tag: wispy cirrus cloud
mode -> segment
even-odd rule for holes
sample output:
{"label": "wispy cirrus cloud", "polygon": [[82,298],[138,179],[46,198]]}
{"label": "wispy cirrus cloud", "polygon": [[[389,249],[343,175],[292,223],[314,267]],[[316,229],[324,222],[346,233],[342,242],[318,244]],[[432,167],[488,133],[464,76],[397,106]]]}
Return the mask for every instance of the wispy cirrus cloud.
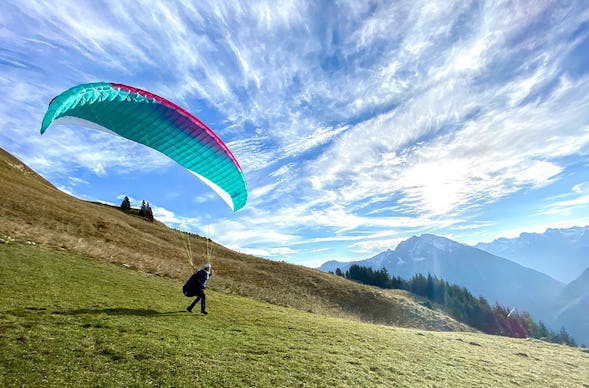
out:
{"label": "wispy cirrus cloud", "polygon": [[[202,219],[198,217],[186,217],[175,214],[174,212],[170,210],[160,206],[152,206],[154,217],[158,220],[175,229],[183,231],[199,232],[204,235],[201,230],[196,229],[196,225],[202,225]],[[137,207],[142,203],[139,200],[136,205],[134,202],[133,205]]]}
{"label": "wispy cirrus cloud", "polygon": [[560,195],[555,198],[551,198],[552,200],[543,211],[543,214],[552,215],[564,215],[569,216],[574,214],[577,209],[587,207],[589,204],[589,188],[587,184],[584,183],[575,185],[571,188],[570,192]]}
{"label": "wispy cirrus cloud", "polygon": [[[441,58],[429,71],[436,77],[426,78],[412,89],[419,93],[388,112],[352,127],[328,152],[330,156],[317,160],[315,168],[318,180],[332,192],[344,182],[353,190],[343,190],[338,198],[345,201],[364,200],[376,192],[380,196],[388,191],[392,197],[401,193],[403,198],[399,201],[412,211],[449,214],[469,204],[489,201],[516,191],[527,185],[538,186],[548,183],[565,168],[553,160],[564,154],[575,153],[587,146],[586,131],[577,124],[563,122],[554,112],[563,112],[565,117],[578,123],[588,121],[587,114],[578,108],[587,105],[587,98],[579,94],[585,87],[587,79],[579,79],[571,86],[562,70],[561,62],[567,54],[556,48],[542,54],[544,63],[536,70],[524,75],[517,67],[512,79],[505,74],[496,74],[498,80],[492,79],[492,66],[501,62],[505,52],[514,50],[504,42],[527,26],[504,20],[515,17],[499,10],[496,15],[484,15],[483,30],[493,31],[492,38],[480,32],[462,47],[460,42],[441,52]],[[526,99],[535,89],[547,84],[562,85],[544,93],[541,101]],[[490,81],[481,82],[479,74],[484,72]],[[540,9],[533,12],[540,14],[546,10]],[[384,167],[392,161],[395,166]],[[515,18],[522,15],[516,12]]]}

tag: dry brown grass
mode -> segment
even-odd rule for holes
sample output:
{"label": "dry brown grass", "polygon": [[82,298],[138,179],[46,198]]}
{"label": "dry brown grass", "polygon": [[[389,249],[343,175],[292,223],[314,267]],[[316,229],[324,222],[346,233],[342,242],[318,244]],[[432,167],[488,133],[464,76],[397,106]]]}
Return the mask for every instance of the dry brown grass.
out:
{"label": "dry brown grass", "polygon": [[[178,279],[180,284],[191,272],[184,245],[188,240],[193,253],[197,254],[206,252],[207,241],[204,237],[186,234],[170,229],[158,221],[151,222],[141,217],[123,212],[117,207],[83,201],[61,192],[17,159],[0,149],[0,235],[33,242],[60,249],[74,251],[112,262],[124,264],[140,271]],[[354,283],[342,278],[306,267],[263,259],[233,251],[214,242],[214,259],[215,275],[210,287],[224,292],[237,294],[280,305],[317,313],[397,326],[434,330],[467,331],[471,329],[438,312],[425,308],[410,294],[397,290],[382,290]]]}

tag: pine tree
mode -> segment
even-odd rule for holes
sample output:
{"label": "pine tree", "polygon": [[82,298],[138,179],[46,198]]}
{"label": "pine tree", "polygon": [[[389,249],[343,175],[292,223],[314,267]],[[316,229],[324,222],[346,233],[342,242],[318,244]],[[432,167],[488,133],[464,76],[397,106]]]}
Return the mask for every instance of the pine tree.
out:
{"label": "pine tree", "polygon": [[130,210],[131,206],[130,201],[128,197],[129,196],[125,196],[125,197],[122,202],[120,206],[122,210]]}

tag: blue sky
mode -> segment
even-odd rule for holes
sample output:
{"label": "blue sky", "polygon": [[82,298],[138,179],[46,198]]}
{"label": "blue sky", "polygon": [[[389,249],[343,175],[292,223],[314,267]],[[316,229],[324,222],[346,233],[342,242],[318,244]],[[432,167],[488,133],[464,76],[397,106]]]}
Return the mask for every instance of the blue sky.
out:
{"label": "blue sky", "polygon": [[[326,1],[163,2],[9,1],[0,2],[0,118],[0,147],[14,154],[62,190],[81,198],[117,204],[128,194],[136,207],[143,198],[152,204],[156,218],[176,228],[206,235],[230,248],[268,258],[315,267],[330,259],[345,260],[368,258],[415,234],[433,233],[469,244],[557,227],[589,225],[589,4],[584,1]],[[184,107],[209,125],[228,145],[243,167],[249,190],[247,206],[235,214],[209,187],[158,152],[114,136],[83,127],[53,126],[42,136],[38,133],[48,102],[57,94],[77,84],[98,81],[124,83],[151,91]]]}

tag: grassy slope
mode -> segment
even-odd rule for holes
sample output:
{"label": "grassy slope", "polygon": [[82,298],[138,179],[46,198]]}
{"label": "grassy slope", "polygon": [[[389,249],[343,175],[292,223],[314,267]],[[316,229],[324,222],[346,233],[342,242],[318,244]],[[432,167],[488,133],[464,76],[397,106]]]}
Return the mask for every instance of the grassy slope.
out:
{"label": "grassy slope", "polygon": [[589,354],[579,349],[537,341],[512,339],[465,332],[436,332],[371,324],[304,312],[220,292],[208,291],[210,315],[190,314],[183,310],[189,300],[180,294],[181,281],[130,270],[122,266],[65,251],[19,243],[7,243],[0,246],[0,386],[218,386],[425,386],[589,386]]}
{"label": "grassy slope", "polygon": [[[185,280],[191,272],[184,246],[188,240],[193,252],[200,254],[206,252],[206,239],[172,231],[157,221],[152,223],[142,218],[124,213],[115,207],[78,200],[58,190],[11,155],[0,149],[0,237],[9,236],[21,241],[32,241],[44,245],[84,254],[116,263],[125,263],[140,271]],[[313,269],[258,258],[241,254],[214,243],[215,290],[251,297],[259,300],[312,312],[372,322],[436,330],[472,330],[442,314],[425,308],[412,296],[400,290],[383,291],[360,285]]]}

